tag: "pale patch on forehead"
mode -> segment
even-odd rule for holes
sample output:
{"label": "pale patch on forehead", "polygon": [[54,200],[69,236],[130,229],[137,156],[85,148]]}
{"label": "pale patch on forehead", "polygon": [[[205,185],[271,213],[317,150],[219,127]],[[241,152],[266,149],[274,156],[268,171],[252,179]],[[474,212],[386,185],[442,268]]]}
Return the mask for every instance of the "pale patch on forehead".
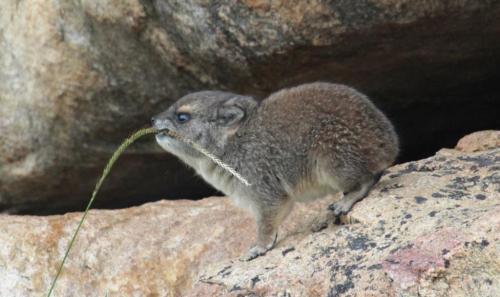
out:
{"label": "pale patch on forehead", "polygon": [[186,104],[184,105],[183,105],[177,108],[177,112],[180,113],[192,113],[194,109],[193,105],[191,104]]}

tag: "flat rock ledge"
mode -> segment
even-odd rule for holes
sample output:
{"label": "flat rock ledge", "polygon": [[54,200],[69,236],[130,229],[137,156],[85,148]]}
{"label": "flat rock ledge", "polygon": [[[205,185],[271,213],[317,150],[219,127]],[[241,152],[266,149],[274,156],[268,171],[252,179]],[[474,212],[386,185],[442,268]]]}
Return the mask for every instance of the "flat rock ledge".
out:
{"label": "flat rock ledge", "polygon": [[[322,223],[327,217],[326,206],[338,197],[331,197],[312,203],[298,205],[280,230],[277,247],[264,256],[246,263],[238,260],[254,239],[254,222],[246,213],[232,206],[229,199],[216,197],[195,201],[162,201],[128,209],[91,211],[75,244],[53,296],[381,296],[500,296],[500,146],[488,145],[486,150],[470,149],[443,149],[430,158],[398,165],[389,169],[367,198],[357,204],[342,225],[330,224],[321,231],[311,232],[311,227]],[[0,296],[44,296],[82,213],[71,213],[66,215],[45,217],[0,215]]]}

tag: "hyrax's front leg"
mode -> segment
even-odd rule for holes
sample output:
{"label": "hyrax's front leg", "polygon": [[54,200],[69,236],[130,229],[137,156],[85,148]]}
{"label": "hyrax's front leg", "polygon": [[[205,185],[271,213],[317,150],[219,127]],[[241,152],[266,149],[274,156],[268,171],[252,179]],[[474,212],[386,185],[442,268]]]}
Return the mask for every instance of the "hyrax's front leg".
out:
{"label": "hyrax's front leg", "polygon": [[270,201],[261,202],[260,205],[256,207],[254,215],[255,215],[257,226],[257,241],[241,259],[244,261],[248,261],[263,255],[268,251],[274,247],[277,239],[277,231],[279,226],[289,213],[291,211],[293,204],[289,198],[283,200],[270,202]]}

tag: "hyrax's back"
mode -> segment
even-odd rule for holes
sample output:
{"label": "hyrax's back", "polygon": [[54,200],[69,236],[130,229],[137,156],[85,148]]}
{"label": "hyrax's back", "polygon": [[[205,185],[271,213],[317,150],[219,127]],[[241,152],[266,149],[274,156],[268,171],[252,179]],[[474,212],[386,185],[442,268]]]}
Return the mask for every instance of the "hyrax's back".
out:
{"label": "hyrax's back", "polygon": [[336,178],[335,183],[348,183],[341,189],[346,191],[364,181],[359,179],[374,177],[394,162],[398,152],[398,143],[397,136],[392,125],[387,119],[364,95],[349,87],[342,85],[327,83],[312,83],[280,91],[272,95],[263,101],[259,109],[260,120],[272,122],[264,126],[271,127],[271,133],[278,137],[284,137],[279,141],[287,146],[283,148],[307,153],[306,158],[311,171],[318,170],[322,172],[306,172],[309,178],[322,178],[317,175],[331,175],[324,178]]}

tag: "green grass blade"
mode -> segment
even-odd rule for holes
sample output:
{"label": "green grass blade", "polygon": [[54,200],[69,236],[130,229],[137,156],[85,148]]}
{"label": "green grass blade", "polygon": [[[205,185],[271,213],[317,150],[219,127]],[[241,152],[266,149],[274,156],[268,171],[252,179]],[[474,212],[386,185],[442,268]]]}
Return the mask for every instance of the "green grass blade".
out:
{"label": "green grass blade", "polygon": [[103,182],[109,173],[113,166],[116,161],[119,157],[126,149],[130,145],[135,141],[141,137],[148,134],[152,134],[158,131],[154,128],[146,128],[139,130],[126,139],[118,148],[113,154],[106,165],[101,176],[96,185],[82,217],[71,239],[67,248],[64,256],[60,264],[46,297],[50,297],[55,287],[57,281],[62,271],[67,258],[72,247],[76,239],[78,233],[90,209]]}

